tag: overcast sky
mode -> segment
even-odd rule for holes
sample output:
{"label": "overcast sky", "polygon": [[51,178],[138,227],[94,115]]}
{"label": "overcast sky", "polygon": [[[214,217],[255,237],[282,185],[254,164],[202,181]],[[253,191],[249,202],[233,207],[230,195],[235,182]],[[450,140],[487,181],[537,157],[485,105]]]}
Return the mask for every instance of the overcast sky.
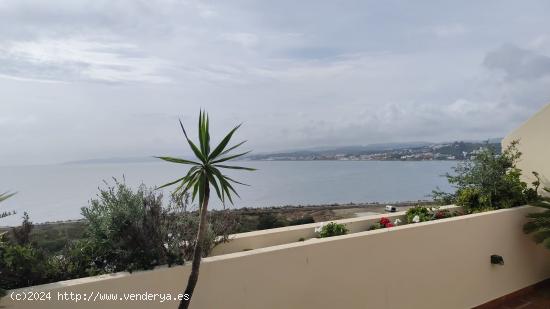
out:
{"label": "overcast sky", "polygon": [[177,122],[179,116],[193,131],[199,109],[204,108],[211,114],[214,137],[218,137],[233,125],[245,122],[237,138],[250,140],[248,147],[258,152],[329,145],[358,145],[383,142],[434,141],[503,137],[550,100],[550,1],[162,1],[66,0],[46,1],[0,1],[0,165],[53,163],[80,159],[175,154],[186,151]]}

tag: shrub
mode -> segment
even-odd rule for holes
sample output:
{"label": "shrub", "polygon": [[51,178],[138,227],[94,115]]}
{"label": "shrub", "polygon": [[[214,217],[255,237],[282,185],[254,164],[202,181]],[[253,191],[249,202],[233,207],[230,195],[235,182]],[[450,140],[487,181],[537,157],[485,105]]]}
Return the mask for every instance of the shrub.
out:
{"label": "shrub", "polygon": [[[388,228],[396,226],[388,219],[389,218],[383,217],[378,222],[370,227],[369,230],[374,230],[384,228]],[[398,224],[400,221],[400,219],[396,219],[395,223]]]}
{"label": "shrub", "polygon": [[61,258],[58,264],[59,268],[67,275],[67,279],[72,278],[77,278],[97,275],[105,273],[110,270],[102,267],[108,261],[100,259],[102,256],[98,253],[102,250],[94,240],[86,239],[82,239],[67,245],[60,256]]}
{"label": "shrub", "polygon": [[30,236],[29,236],[32,241],[33,246],[39,248],[49,254],[54,255],[62,254],[65,247],[68,244],[83,238],[83,233],[86,226],[86,221],[78,221],[76,222],[67,222],[56,224],[44,225],[37,229],[33,229]]}
{"label": "shrub", "polygon": [[5,289],[11,289],[51,282],[53,278],[58,278],[60,274],[57,268],[51,262],[51,258],[47,256],[42,252],[29,245],[24,245],[14,244],[3,239],[0,243],[0,268],[1,272],[0,281],[0,286]]}
{"label": "shrub", "polygon": [[16,243],[20,245],[26,245],[30,243],[30,236],[32,231],[34,227],[33,223],[30,221],[29,216],[27,212],[24,212],[24,214],[22,218],[23,220],[21,226],[16,227],[12,228],[11,233],[11,235]]}
{"label": "shrub", "polygon": [[[7,193],[0,193],[0,202],[4,201],[5,200],[14,195],[15,194],[10,194],[6,192]],[[0,212],[0,219],[11,215],[15,213],[14,212],[10,212],[2,211],[4,212]],[[2,298],[6,294],[5,290],[0,287],[0,298]],[[0,233],[0,242],[1,240],[1,239],[5,233]],[[0,276],[2,271],[0,269]]]}
{"label": "shrub", "polygon": [[90,259],[101,269],[106,272],[142,269],[148,269],[166,262],[168,253],[163,245],[167,240],[162,203],[162,195],[151,190],[142,185],[135,193],[129,187],[115,179],[115,185],[104,190],[101,189],[97,199],[92,199],[89,207],[82,208],[82,214],[88,223],[85,233],[86,240],[76,245],[90,248]]}
{"label": "shrub", "polygon": [[314,223],[315,221],[313,217],[308,215],[301,218],[298,218],[290,221],[289,224],[290,226],[306,224]]}
{"label": "shrub", "polygon": [[271,213],[264,213],[259,216],[257,227],[258,230],[270,229],[280,227],[282,227],[286,225],[284,221],[280,220],[277,216]]}
{"label": "shrub", "polygon": [[[541,242],[546,248],[550,249],[550,198],[543,198],[532,204],[534,205],[546,209],[541,212],[528,214],[527,216],[529,220],[523,227],[525,233],[531,234],[535,242],[540,244]],[[550,188],[545,188],[544,190],[550,193]]]}
{"label": "shrub", "polygon": [[426,207],[420,206],[414,206],[416,207],[409,208],[406,213],[406,217],[407,223],[414,223],[427,221],[432,220],[433,216],[433,214],[431,210]]}
{"label": "shrub", "polygon": [[[182,213],[175,215],[166,222],[167,226],[166,225],[167,238],[162,245],[167,249],[167,259],[164,263],[171,264],[181,264],[186,260],[191,260],[193,255],[194,248],[196,241],[196,234],[200,220],[198,211],[193,213]],[[217,235],[214,229],[214,225],[211,218],[209,218],[209,222],[203,244],[203,250],[202,254],[204,258],[209,255],[211,251],[217,243]]]}
{"label": "shrub", "polygon": [[[539,173],[533,170],[532,174],[535,178],[535,181],[532,182],[532,187],[525,190],[525,198],[526,198],[528,202],[535,202],[540,201],[540,197],[538,193],[539,192],[539,188],[541,184],[541,181]],[[546,187],[545,190],[547,189]]]}
{"label": "shrub", "polygon": [[29,235],[32,228],[32,224],[29,220],[28,214],[24,214],[22,227],[13,228],[9,234],[5,233],[0,235],[0,297],[5,295],[5,289],[11,289],[51,282],[53,280],[57,280],[61,274],[54,264],[53,259],[41,250],[35,248],[31,245]]}
{"label": "shrub", "polygon": [[340,224],[333,222],[331,222],[326,225],[322,225],[318,233],[319,233],[319,237],[323,238],[347,234],[348,230],[344,224]]}
{"label": "shrub", "polygon": [[[83,239],[67,249],[67,267],[76,271],[78,276],[107,272],[112,272],[125,270],[150,269],[158,265],[169,264],[181,264],[192,257],[199,221],[199,213],[188,211],[188,196],[172,195],[168,208],[162,206],[162,194],[142,185],[135,192],[124,184],[115,180],[115,185],[99,192],[98,198],[92,200],[90,206],[81,210],[88,222]],[[235,220],[231,221],[225,212],[217,212],[209,221],[205,239],[203,255],[207,256],[218,242],[227,240],[227,232],[234,227]]]}
{"label": "shrub", "polygon": [[466,161],[458,164],[454,169],[454,175],[448,174],[446,176],[449,182],[454,185],[457,189],[455,193],[446,193],[436,189],[433,193],[434,199],[441,202],[452,203],[462,206],[470,213],[480,211],[487,209],[496,209],[520,206],[536,199],[537,196],[536,189],[528,188],[527,184],[520,179],[521,171],[515,166],[521,156],[517,146],[519,141],[514,141],[501,154],[497,154],[492,148],[488,147],[479,152],[471,161]]}
{"label": "shrub", "polygon": [[460,206],[466,207],[472,209],[477,209],[482,208],[482,205],[487,201],[482,199],[482,194],[480,189],[474,188],[464,188],[457,190],[456,203],[459,207]]}
{"label": "shrub", "polygon": [[[36,247],[36,243],[32,238],[32,225],[26,213],[21,226],[13,229],[10,234],[0,235],[0,287],[10,289],[124,270],[149,269],[157,265],[166,264],[182,264],[192,256],[199,219],[197,211],[187,211],[188,195],[180,196],[173,195],[168,207],[162,207],[162,195],[142,185],[135,191],[115,180],[115,185],[100,191],[98,198],[91,201],[89,206],[81,210],[86,219],[85,230],[81,239],[68,243],[62,251],[53,253]],[[235,216],[226,211],[214,211],[209,221],[203,254],[207,255],[215,245],[228,239],[228,232],[234,230],[237,222]]]}
{"label": "shrub", "polygon": [[453,217],[453,213],[446,209],[442,210],[436,210],[433,215],[433,219],[438,220],[436,219],[441,219]]}
{"label": "shrub", "polygon": [[375,230],[383,228],[383,225],[382,227],[378,221],[377,223],[376,223],[372,225],[368,228],[369,231],[374,230]]}

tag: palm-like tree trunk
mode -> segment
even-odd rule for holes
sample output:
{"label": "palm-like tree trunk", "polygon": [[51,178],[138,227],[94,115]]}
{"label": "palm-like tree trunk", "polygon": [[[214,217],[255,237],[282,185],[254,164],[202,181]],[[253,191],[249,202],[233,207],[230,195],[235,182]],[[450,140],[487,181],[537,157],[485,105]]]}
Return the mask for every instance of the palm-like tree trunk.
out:
{"label": "palm-like tree trunk", "polygon": [[189,276],[187,286],[184,293],[188,295],[188,300],[182,299],[179,305],[178,309],[187,309],[189,306],[192,298],[193,292],[197,283],[199,275],[199,270],[203,252],[204,239],[206,235],[208,222],[207,221],[207,209],[209,200],[209,196],[210,192],[208,181],[206,180],[203,203],[200,209],[200,218],[196,242],[193,255],[192,267],[191,272]]}

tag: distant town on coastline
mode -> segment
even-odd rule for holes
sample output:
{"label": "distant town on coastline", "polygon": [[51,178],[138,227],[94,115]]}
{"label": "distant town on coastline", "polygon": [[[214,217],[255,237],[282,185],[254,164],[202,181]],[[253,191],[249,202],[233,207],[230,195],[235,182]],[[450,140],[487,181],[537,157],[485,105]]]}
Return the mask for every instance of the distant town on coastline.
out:
{"label": "distant town on coastline", "polygon": [[497,153],[501,152],[500,139],[492,139],[484,141],[460,141],[436,143],[421,142],[409,143],[377,144],[362,146],[351,146],[328,148],[323,148],[251,155],[247,159],[254,160],[283,161],[337,160],[344,161],[414,161],[437,160],[469,160],[476,156],[479,152],[488,147],[492,148]]}
{"label": "distant town on coastline", "polygon": [[[439,160],[443,161],[464,160],[470,160],[483,149],[490,147],[497,153],[501,153],[501,138],[493,138],[481,141],[425,142],[412,142],[371,144],[360,146],[333,146],[310,148],[295,150],[287,150],[275,152],[251,154],[238,160],[266,161],[314,161],[318,160],[345,161],[420,161]],[[71,161],[61,163],[66,165],[97,164],[149,163],[159,161],[153,157],[115,157],[113,158],[99,158]],[[185,154],[181,156],[188,158]]]}

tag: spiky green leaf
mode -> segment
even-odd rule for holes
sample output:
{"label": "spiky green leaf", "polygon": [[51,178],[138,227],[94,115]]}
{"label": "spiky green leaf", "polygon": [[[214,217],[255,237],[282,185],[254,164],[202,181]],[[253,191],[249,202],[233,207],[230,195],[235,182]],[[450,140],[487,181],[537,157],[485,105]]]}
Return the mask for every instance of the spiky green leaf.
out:
{"label": "spiky green leaf", "polygon": [[[189,145],[193,152],[200,162],[178,158],[168,157],[156,157],[169,162],[193,165],[185,177],[183,177],[164,185],[161,188],[179,183],[176,192],[187,192],[192,189],[192,200],[193,202],[198,194],[200,207],[203,207],[206,196],[207,189],[212,185],[216,191],[217,196],[225,203],[225,197],[233,204],[232,195],[240,196],[230,183],[230,182],[243,185],[247,185],[220,173],[219,168],[223,168],[253,171],[253,168],[235,166],[219,165],[214,164],[227,161],[246,155],[249,152],[233,155],[229,153],[246,142],[244,141],[226,149],[233,135],[241,125],[236,126],[226,135],[214,150],[210,152],[209,118],[206,112],[201,110],[199,114],[198,132],[199,138],[199,142],[198,147],[189,137],[180,119],[179,124]],[[226,155],[229,156],[221,158]]]}
{"label": "spiky green leaf", "polygon": [[213,166],[215,166],[221,168],[231,169],[244,170],[251,171],[255,171],[258,169],[247,167],[238,166],[234,166],[222,165],[217,164]]}
{"label": "spiky green leaf", "polygon": [[239,124],[239,125],[232,129],[224,138],[212,152],[209,157],[210,161],[216,159],[225,148],[231,139],[236,130],[240,129],[241,124]]}
{"label": "spiky green leaf", "polygon": [[206,163],[207,161],[207,157],[203,155],[197,146],[190,140],[182,123],[181,120],[179,120],[180,126],[189,145],[195,155],[201,162]]}
{"label": "spiky green leaf", "polygon": [[15,195],[17,193],[12,193],[4,192],[6,193],[1,193],[0,196],[0,202],[1,202],[8,199],[9,198]]}
{"label": "spiky green leaf", "polygon": [[213,174],[211,170],[209,174],[208,172],[208,179],[210,183],[211,183],[215,190],[218,197],[222,202],[224,201],[222,196],[221,193],[220,189],[216,180],[216,179]]}
{"label": "spiky green leaf", "polygon": [[218,155],[221,156],[222,156],[243,145],[243,144],[247,142],[246,140],[244,141],[243,141],[231,147],[226,150],[225,150]]}
{"label": "spiky green leaf", "polygon": [[252,151],[248,151],[246,152],[234,155],[227,157],[222,158],[212,161],[213,164],[224,162],[226,161],[235,159],[245,155],[251,152]]}
{"label": "spiky green leaf", "polygon": [[154,157],[165,161],[166,161],[175,163],[197,165],[200,165],[200,163],[194,161],[171,157]]}
{"label": "spiky green leaf", "polygon": [[250,185],[237,181],[225,175],[224,174],[225,179],[234,183],[246,186],[250,186]]}
{"label": "spiky green leaf", "polygon": [[157,190],[162,189],[169,186],[173,185],[184,180],[187,177],[184,177],[180,178],[171,182],[165,184],[161,186],[156,188]]}

